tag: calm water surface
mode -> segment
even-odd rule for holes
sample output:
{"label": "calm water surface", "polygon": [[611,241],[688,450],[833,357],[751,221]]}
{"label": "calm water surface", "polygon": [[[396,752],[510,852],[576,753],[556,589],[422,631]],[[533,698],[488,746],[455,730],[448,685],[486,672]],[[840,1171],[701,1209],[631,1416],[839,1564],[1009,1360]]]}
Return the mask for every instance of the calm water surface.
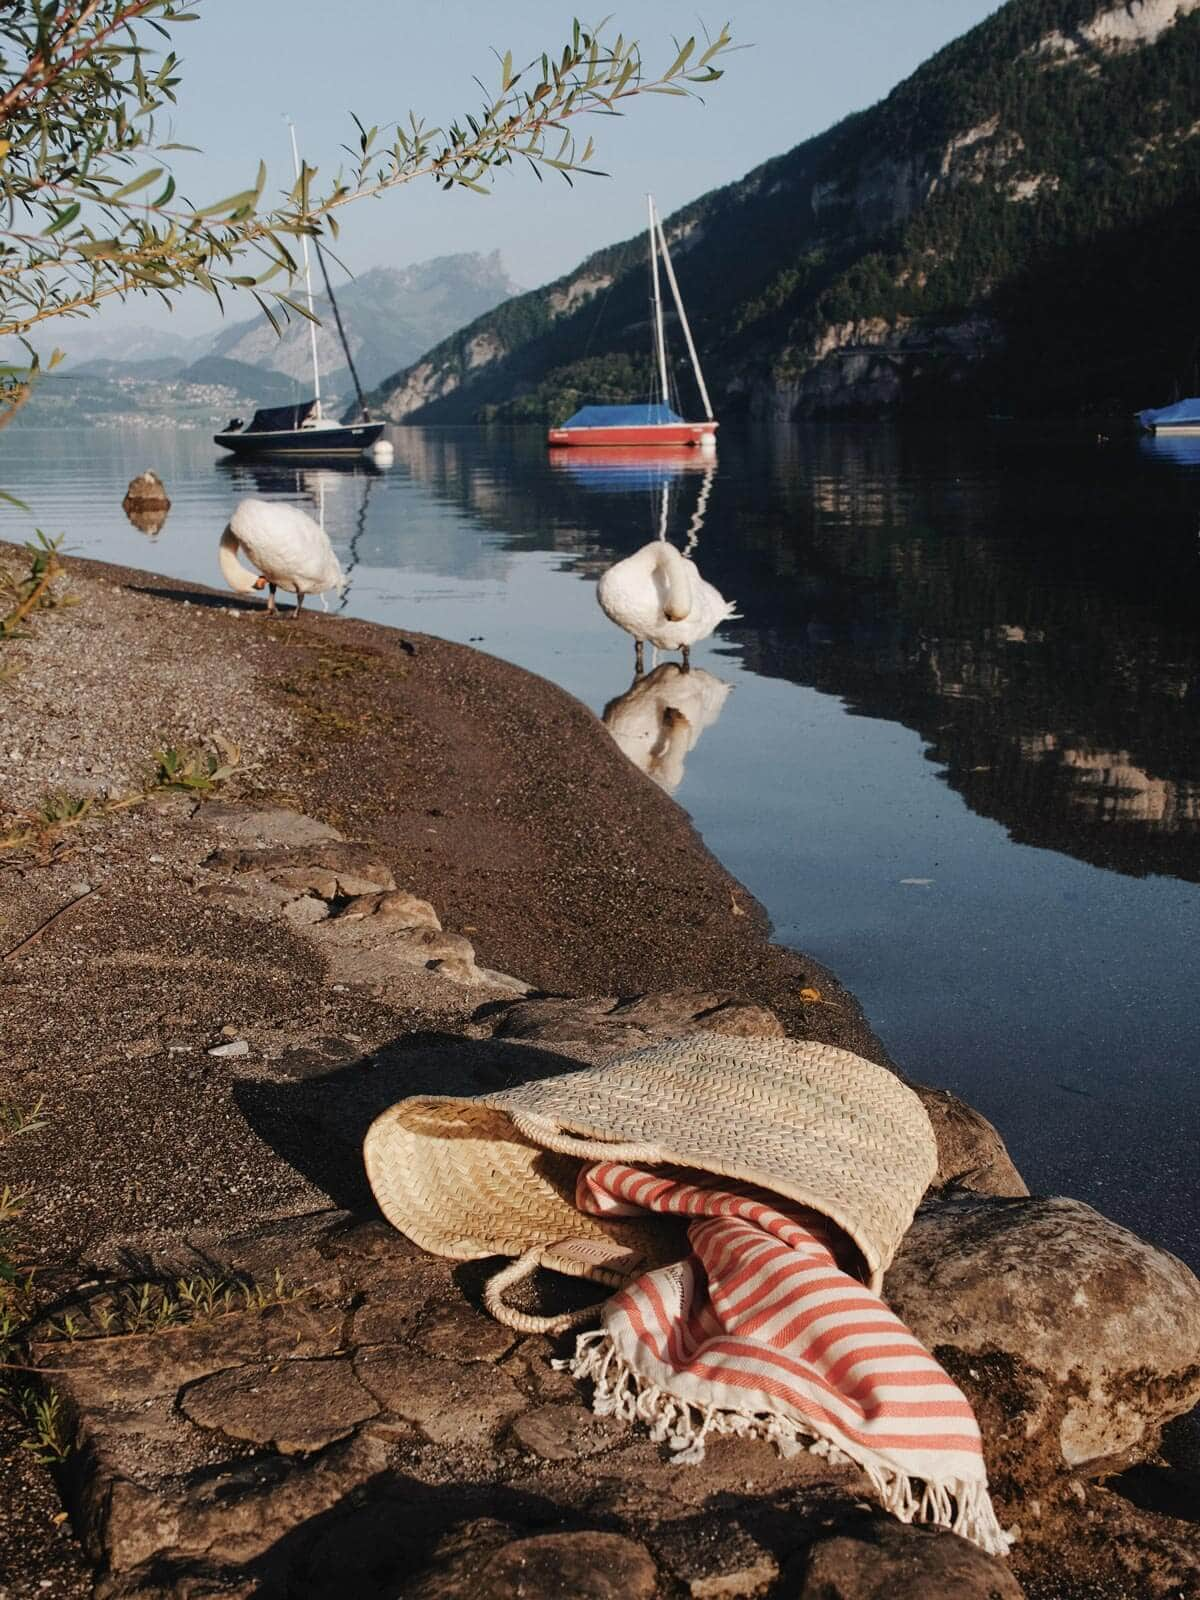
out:
{"label": "calm water surface", "polygon": [[[246,492],[282,496],[319,510],[352,577],[347,612],[476,644],[555,680],[600,713],[632,687],[633,647],[594,605],[595,575],[656,533],[667,481],[669,531],[678,542],[701,520],[697,557],[706,576],[739,602],[742,617],[694,652],[698,676],[685,706],[673,673],[608,711],[613,727],[646,751],[717,855],[767,905],[778,936],[826,961],[855,992],[897,1061],[916,1078],[955,1089],[999,1124],[1031,1188],[1076,1194],[1200,1266],[1200,1179],[1196,1152],[1200,1018],[1196,987],[1200,926],[1200,453],[998,426],[988,430],[792,429],[724,435],[715,468],[550,462],[536,432],[396,429],[390,470],[254,469],[218,460],[206,434],[154,431],[58,435],[27,427],[0,436],[1,480],[79,553],[216,584],[215,543],[233,504]],[[152,464],[175,501],[162,533],[151,539],[126,522],[119,503],[129,477]],[[0,532],[23,538],[29,520],[5,509]],[[691,734],[661,714],[673,701],[690,718]]]}

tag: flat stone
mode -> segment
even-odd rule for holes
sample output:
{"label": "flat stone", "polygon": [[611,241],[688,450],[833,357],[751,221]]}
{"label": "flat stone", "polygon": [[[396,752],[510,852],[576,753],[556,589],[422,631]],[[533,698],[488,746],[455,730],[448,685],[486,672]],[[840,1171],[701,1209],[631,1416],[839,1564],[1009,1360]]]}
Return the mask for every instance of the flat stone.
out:
{"label": "flat stone", "polygon": [[307,816],[285,808],[256,808],[248,806],[213,802],[204,807],[203,819],[232,841],[253,847],[292,847],[328,841],[340,841],[343,837],[338,830]]}
{"label": "flat stone", "polygon": [[678,1037],[696,1033],[715,1033],[739,1037],[784,1037],[785,1028],[774,1012],[729,994],[712,991],[671,991],[645,994],[622,1002],[615,997],[530,1000],[508,1009],[498,1021],[496,1032],[501,1037],[546,1043],[588,1041],[607,1049],[627,1049],[660,1037]]}
{"label": "flat stone", "polygon": [[180,1408],[192,1422],[234,1438],[274,1448],[284,1454],[303,1454],[318,1450],[351,1433],[357,1424],[377,1414],[378,1406],[356,1378],[352,1363],[346,1357],[311,1361],[287,1360],[276,1365],[256,1364],[206,1378],[188,1388],[180,1397]]}
{"label": "flat stone", "polygon": [[617,1534],[588,1531],[550,1534],[517,1540],[500,1548],[480,1568],[471,1591],[476,1600],[584,1600],[652,1600],[658,1584],[655,1564],[645,1546]]}
{"label": "flat stone", "polygon": [[291,1302],[259,1312],[247,1312],[145,1334],[107,1338],[35,1342],[32,1348],[37,1364],[55,1368],[55,1385],[78,1413],[107,1411],[113,1407],[139,1405],[163,1395],[174,1395],[181,1387],[216,1373],[255,1363],[270,1365],[292,1357],[303,1359],[328,1355],[337,1347],[338,1331],[329,1314],[301,1302]]}
{"label": "flat stone", "polygon": [[237,1039],[222,1045],[210,1048],[207,1052],[210,1056],[224,1058],[245,1056],[249,1054],[251,1048],[249,1042],[244,1039]]}
{"label": "flat stone", "polygon": [[715,992],[684,990],[650,993],[618,1006],[610,1014],[611,1023],[640,1026],[655,1036],[669,1036],[694,1032],[708,1032],[737,1037],[784,1037],[786,1031],[780,1019],[770,1010],[732,995]]}
{"label": "flat stone", "polygon": [[334,898],[338,892],[338,875],[327,868],[308,866],[281,869],[270,874],[273,881],[282,887],[290,888],[328,900]]}
{"label": "flat stone", "polygon": [[594,1416],[578,1398],[566,1403],[540,1406],[517,1418],[511,1429],[513,1438],[526,1450],[544,1460],[562,1461],[595,1455],[616,1444],[629,1442],[631,1436],[628,1424]]}
{"label": "flat stone", "polygon": [[380,889],[381,883],[385,891],[395,891],[394,875],[382,868],[375,872],[339,872],[337,879],[337,893],[342,896],[355,897],[374,894]]}
{"label": "flat stone", "polygon": [[1011,1197],[1026,1197],[1029,1191],[1016,1168],[998,1131],[982,1114],[948,1091],[910,1084],[929,1114],[938,1147],[938,1171],[935,1181],[936,1187],[955,1186],[976,1192]]}
{"label": "flat stone", "polygon": [[751,1600],[767,1592],[780,1576],[779,1560],[734,1521],[715,1517],[698,1528],[695,1521],[669,1527],[654,1540],[654,1553],[695,1600]]}
{"label": "flat stone", "polygon": [[455,1448],[477,1450],[489,1442],[528,1405],[511,1381],[493,1369],[474,1363],[427,1358],[413,1351],[382,1347],[362,1352],[355,1359],[355,1370],[362,1384],[385,1410],[415,1424],[430,1441]]}
{"label": "flat stone", "polygon": [[496,1361],[512,1348],[517,1336],[486,1314],[460,1299],[455,1299],[436,1308],[422,1324],[415,1341],[427,1355],[459,1361]]}
{"label": "flat stone", "polygon": [[864,1517],[859,1526],[810,1546],[804,1577],[794,1592],[797,1600],[1022,1600],[1023,1592],[1006,1563],[951,1532],[903,1524],[888,1517]]}
{"label": "flat stone", "polygon": [[[355,920],[367,917],[378,917],[386,920],[396,928],[429,928],[440,931],[442,925],[432,905],[427,901],[398,889],[380,892],[374,884],[356,893],[338,913],[339,919]],[[343,877],[340,881],[344,885],[347,880]]]}
{"label": "flat stone", "polygon": [[961,1384],[977,1410],[991,1469],[1008,1473],[1019,1485],[1064,1465],[1095,1473],[1123,1466],[1154,1452],[1164,1423],[1191,1410],[1200,1398],[1200,1283],[1185,1265],[1073,1199],[1013,1199],[959,1194],[927,1202],[918,1213],[885,1279],[884,1294],[890,1305]]}
{"label": "flat stone", "polygon": [[295,926],[302,927],[311,927],[326,920],[329,915],[329,908],[323,900],[307,894],[295,899],[283,907],[282,913],[286,920]]}

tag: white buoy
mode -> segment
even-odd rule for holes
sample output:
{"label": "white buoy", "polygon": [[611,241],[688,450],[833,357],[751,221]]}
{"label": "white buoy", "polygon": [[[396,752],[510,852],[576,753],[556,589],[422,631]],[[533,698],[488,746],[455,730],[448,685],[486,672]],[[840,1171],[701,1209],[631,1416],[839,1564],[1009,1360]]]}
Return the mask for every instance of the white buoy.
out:
{"label": "white buoy", "polygon": [[385,464],[392,462],[394,458],[394,449],[391,443],[385,438],[380,437],[370,448],[368,452],[376,463]]}

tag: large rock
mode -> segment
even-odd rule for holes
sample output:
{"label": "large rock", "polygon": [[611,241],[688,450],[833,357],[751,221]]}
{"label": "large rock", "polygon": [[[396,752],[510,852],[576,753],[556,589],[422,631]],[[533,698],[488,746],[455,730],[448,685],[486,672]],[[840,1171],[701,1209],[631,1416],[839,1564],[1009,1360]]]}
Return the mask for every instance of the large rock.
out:
{"label": "large rock", "polygon": [[1157,1447],[1161,1427],[1200,1401],[1200,1283],[1185,1265],[1073,1199],[1008,1199],[958,1194],[928,1202],[917,1215],[885,1280],[884,1297],[960,1383],[977,1409],[992,1474],[1024,1486],[1064,1466],[1094,1474],[1143,1458]]}
{"label": "large rock", "polygon": [[500,1037],[543,1044],[578,1042],[592,1043],[606,1049],[630,1049],[649,1043],[652,1039],[700,1033],[739,1037],[783,1037],[784,1027],[773,1011],[728,993],[684,990],[644,994],[623,1000],[613,996],[597,998],[552,998],[526,1001],[507,1009],[499,1019],[496,1030]]}
{"label": "large rock", "polygon": [[1004,1561],[989,1555],[951,1532],[907,1525],[882,1517],[874,1517],[815,1544],[808,1553],[806,1573],[795,1592],[796,1600],[1021,1600],[1023,1591]]}
{"label": "large rock", "polygon": [[479,1547],[470,1548],[440,1572],[433,1572],[408,1592],[424,1600],[442,1600],[469,1593],[476,1600],[628,1600],[651,1600],[658,1590],[655,1564],[643,1545],[616,1533],[587,1531],[546,1534],[515,1540],[480,1556]]}
{"label": "large rock", "polygon": [[983,1193],[1011,1197],[1025,1197],[1030,1192],[1016,1168],[998,1131],[982,1114],[948,1091],[917,1084],[909,1084],[924,1104],[934,1130],[938,1151],[937,1187],[953,1186]]}

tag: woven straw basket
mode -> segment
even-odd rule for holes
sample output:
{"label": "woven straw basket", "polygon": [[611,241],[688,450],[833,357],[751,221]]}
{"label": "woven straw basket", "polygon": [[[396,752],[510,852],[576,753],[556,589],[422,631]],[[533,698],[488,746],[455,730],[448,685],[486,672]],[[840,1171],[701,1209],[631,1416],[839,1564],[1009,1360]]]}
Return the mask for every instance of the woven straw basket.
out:
{"label": "woven straw basket", "polygon": [[639,1271],[684,1257],[688,1248],[682,1221],[668,1217],[622,1218],[585,1216],[573,1204],[580,1164],[607,1159],[736,1179],[813,1208],[837,1224],[859,1250],[863,1278],[876,1290],[938,1165],[930,1119],[917,1096],[889,1072],[847,1051],[809,1041],[705,1038],[659,1043],[606,1064],[473,1099],[424,1097],[401,1101],[378,1118],[367,1133],[364,1152],[368,1177],[383,1214],[396,1227],[429,1252],[459,1260],[508,1255],[617,1287]]}

